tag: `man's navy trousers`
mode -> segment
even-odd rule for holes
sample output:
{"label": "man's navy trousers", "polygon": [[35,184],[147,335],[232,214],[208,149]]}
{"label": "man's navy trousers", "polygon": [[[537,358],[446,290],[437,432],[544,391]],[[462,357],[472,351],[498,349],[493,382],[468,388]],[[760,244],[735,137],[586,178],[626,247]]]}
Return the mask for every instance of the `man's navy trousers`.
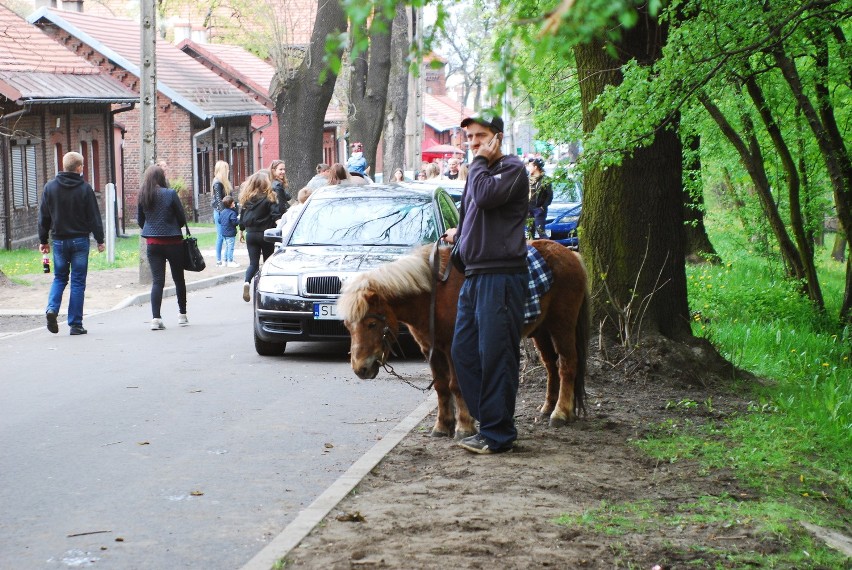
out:
{"label": "man's navy trousers", "polygon": [[461,392],[472,416],[480,422],[480,433],[494,450],[511,446],[517,436],[513,418],[519,381],[520,342],[523,323],[525,292],[528,280],[528,273],[495,274],[477,274],[466,277],[460,292],[452,351],[452,355]]}

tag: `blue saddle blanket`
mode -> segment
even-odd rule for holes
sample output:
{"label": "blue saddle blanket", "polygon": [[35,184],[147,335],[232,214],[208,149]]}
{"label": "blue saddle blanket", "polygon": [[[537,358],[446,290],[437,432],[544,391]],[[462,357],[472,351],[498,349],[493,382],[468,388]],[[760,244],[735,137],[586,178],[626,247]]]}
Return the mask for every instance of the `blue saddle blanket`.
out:
{"label": "blue saddle blanket", "polygon": [[548,292],[551,287],[553,280],[553,276],[552,272],[539,252],[534,246],[527,245],[527,259],[529,270],[529,277],[525,307],[524,312],[524,323],[527,324],[538,318],[541,312],[541,297]]}

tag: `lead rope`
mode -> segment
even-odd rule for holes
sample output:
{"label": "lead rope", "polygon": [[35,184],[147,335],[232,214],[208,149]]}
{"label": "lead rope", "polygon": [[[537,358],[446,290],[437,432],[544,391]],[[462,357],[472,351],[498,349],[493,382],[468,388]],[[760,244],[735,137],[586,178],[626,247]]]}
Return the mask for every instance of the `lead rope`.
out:
{"label": "lead rope", "polygon": [[[395,332],[390,329],[386,324],[384,324],[382,338],[382,343],[383,347],[382,354],[382,359],[379,364],[387,373],[395,377],[410,386],[425,393],[431,389],[432,383],[425,388],[419,387],[397,373],[384,355],[389,353],[396,354],[394,350],[394,345],[399,346],[398,340]],[[371,317],[381,321],[382,323],[386,323],[386,316],[372,313],[365,316],[365,318]]]}

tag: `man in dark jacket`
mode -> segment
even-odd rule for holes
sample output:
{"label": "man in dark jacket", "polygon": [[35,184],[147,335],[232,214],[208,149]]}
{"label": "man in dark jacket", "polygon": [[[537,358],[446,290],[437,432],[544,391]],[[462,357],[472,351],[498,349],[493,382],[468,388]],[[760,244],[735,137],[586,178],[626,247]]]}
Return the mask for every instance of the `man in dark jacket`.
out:
{"label": "man in dark jacket", "polygon": [[543,238],[547,237],[544,227],[546,222],[547,210],[552,201],[553,197],[552,185],[550,179],[545,175],[544,168],[545,164],[543,158],[531,158],[528,163],[529,173],[529,215],[534,219],[534,227],[531,233],[533,237]]}
{"label": "man in dark jacket", "polygon": [[528,177],[523,162],[516,156],[502,154],[503,121],[499,116],[482,115],[465,118],[461,124],[474,155],[462,197],[459,227],[448,232],[445,239],[452,243],[458,240],[458,250],[465,269],[465,280],[460,292],[452,352],[460,389],[471,415],[479,421],[479,434],[463,439],[458,445],[469,451],[483,455],[511,450],[517,435],[513,418],[519,379],[520,345],[528,272],[524,231],[528,207]]}
{"label": "man in dark jacket", "polygon": [[71,286],[67,321],[71,335],[82,335],[88,333],[82,325],[84,299],[90,246],[89,235],[93,233],[99,253],[104,251],[104,230],[101,216],[93,188],[82,178],[84,156],[76,152],[69,152],[63,156],[63,171],[45,185],[38,216],[39,250],[44,254],[50,253],[51,247],[47,239],[52,236],[53,250],[54,277],[49,294],[46,312],[47,328],[52,333],[58,333],[57,317],[62,301],[62,297],[70,276]]}

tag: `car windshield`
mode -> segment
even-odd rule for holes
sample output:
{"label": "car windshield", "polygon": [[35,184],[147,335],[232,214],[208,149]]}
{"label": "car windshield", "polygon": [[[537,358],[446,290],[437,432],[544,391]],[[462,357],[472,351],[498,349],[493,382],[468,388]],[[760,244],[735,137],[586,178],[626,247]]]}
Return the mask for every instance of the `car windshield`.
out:
{"label": "car windshield", "polygon": [[324,198],[317,196],[307,204],[290,237],[289,245],[293,246],[321,244],[326,245],[391,245],[410,246],[437,241],[439,236],[438,227],[429,197],[369,196]]}

